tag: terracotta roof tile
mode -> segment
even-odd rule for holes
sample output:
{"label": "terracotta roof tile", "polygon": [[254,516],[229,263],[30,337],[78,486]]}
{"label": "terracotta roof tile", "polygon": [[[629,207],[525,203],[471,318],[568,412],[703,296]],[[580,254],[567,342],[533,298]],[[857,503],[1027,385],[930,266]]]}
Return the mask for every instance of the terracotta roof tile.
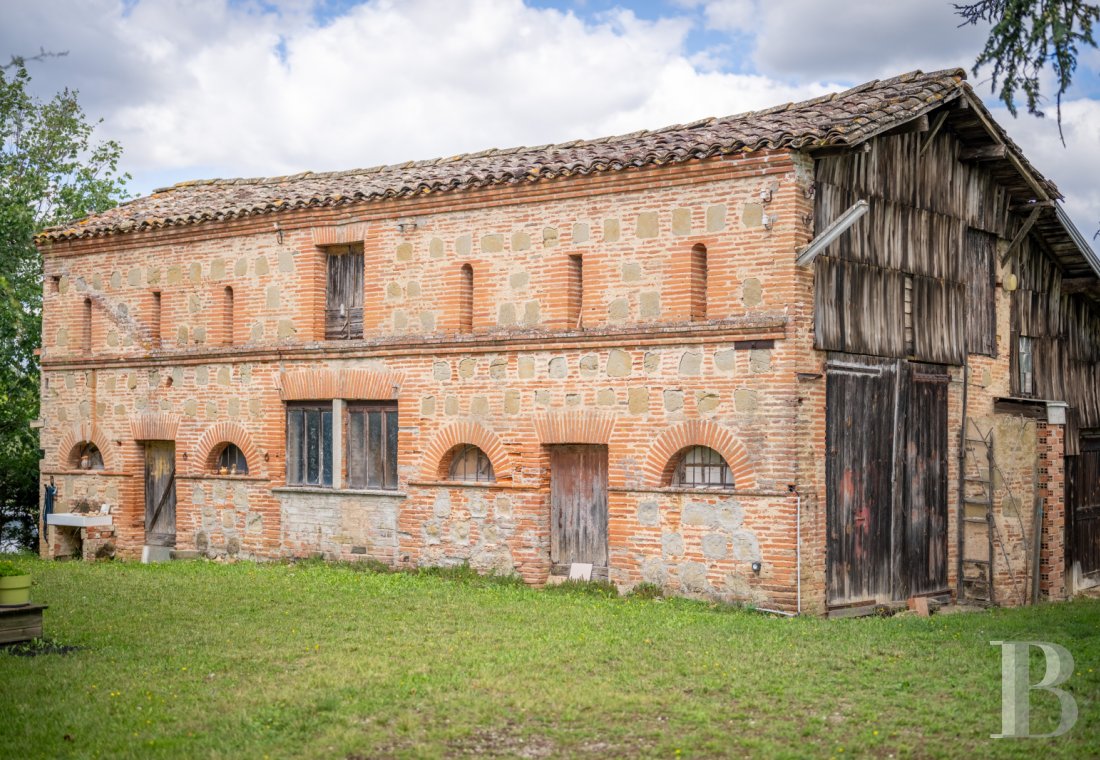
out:
{"label": "terracotta roof tile", "polygon": [[761,149],[806,149],[834,145],[853,145],[920,115],[969,89],[961,68],[928,73],[916,71],[889,79],[872,81],[842,92],[753,112],[618,136],[533,147],[517,147],[357,170],[250,179],[215,179],[186,181],[76,222],[51,228],[39,235],[41,241],[70,239],[244,217],[301,208],[327,206],[465,188],[474,188],[680,162]]}

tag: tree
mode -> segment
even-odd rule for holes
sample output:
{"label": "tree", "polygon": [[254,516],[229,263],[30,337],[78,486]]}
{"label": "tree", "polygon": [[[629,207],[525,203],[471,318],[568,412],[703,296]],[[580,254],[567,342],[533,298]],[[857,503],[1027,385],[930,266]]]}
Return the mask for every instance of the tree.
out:
{"label": "tree", "polygon": [[1013,116],[1017,116],[1016,93],[1021,90],[1026,98],[1028,113],[1042,118],[1040,75],[1049,65],[1057,81],[1056,105],[1059,133],[1065,143],[1061,128],[1061,99],[1071,84],[1077,63],[1078,48],[1080,44],[1096,46],[1092,26],[1100,20],[1100,6],[1076,0],[982,0],[974,3],[954,4],[955,11],[964,19],[963,25],[987,22],[993,25],[985,45],[974,65],[975,76],[983,66],[993,65],[992,88],[996,91],[999,84],[999,97]]}
{"label": "tree", "polygon": [[64,90],[45,103],[29,94],[30,77],[21,59],[13,58],[13,64],[0,68],[0,546],[11,541],[32,549],[35,544],[39,497],[37,433],[29,427],[39,412],[39,369],[35,350],[41,343],[42,260],[33,242],[35,234],[51,225],[110,208],[125,197],[125,183],[130,177],[117,171],[122,149],[115,141],[92,142],[95,125],[87,121],[74,91]]}

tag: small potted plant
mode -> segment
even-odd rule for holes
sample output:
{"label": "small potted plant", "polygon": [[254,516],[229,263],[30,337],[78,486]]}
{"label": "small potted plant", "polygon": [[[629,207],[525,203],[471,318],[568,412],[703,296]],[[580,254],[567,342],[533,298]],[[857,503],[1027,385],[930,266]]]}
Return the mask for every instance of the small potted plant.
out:
{"label": "small potted plant", "polygon": [[18,606],[28,604],[30,599],[31,575],[11,561],[3,560],[0,564],[0,606]]}

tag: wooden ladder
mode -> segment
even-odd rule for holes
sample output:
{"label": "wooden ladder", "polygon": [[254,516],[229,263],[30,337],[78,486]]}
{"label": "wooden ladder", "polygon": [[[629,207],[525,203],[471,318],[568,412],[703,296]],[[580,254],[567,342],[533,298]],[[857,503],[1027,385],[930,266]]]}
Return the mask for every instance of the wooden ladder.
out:
{"label": "wooden ladder", "polygon": [[974,432],[968,431],[965,439],[964,480],[959,521],[959,601],[990,606],[995,604],[994,581],[994,533],[995,527],[993,511],[994,495],[993,475],[995,467],[992,429],[985,435],[972,423]]}

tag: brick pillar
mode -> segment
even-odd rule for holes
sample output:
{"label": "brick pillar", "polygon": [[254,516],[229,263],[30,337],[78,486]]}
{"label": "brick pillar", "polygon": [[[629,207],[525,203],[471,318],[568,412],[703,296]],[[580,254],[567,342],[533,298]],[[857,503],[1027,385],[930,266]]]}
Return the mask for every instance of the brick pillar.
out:
{"label": "brick pillar", "polygon": [[1039,491],[1043,506],[1040,545],[1040,596],[1050,600],[1066,599],[1065,554],[1065,477],[1064,473],[1065,425],[1052,422],[1041,422],[1037,425],[1039,478]]}

